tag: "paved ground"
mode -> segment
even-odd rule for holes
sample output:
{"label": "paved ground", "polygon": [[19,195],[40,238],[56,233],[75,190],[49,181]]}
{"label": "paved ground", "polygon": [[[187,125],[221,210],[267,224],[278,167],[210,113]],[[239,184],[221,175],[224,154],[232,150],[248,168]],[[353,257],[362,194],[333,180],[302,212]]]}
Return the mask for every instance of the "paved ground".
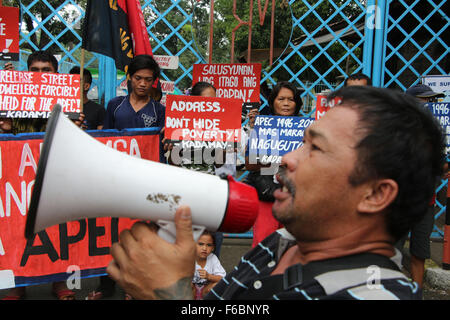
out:
{"label": "paved ground", "polygon": [[[251,239],[225,239],[222,246],[221,259],[223,265],[227,272],[231,271],[239,261],[241,256],[249,250],[251,246]],[[48,284],[32,286],[27,288],[27,300],[55,300],[56,298],[51,295],[51,285]],[[450,288],[444,289],[430,286],[427,282],[424,286],[424,300],[450,300]],[[84,300],[88,293],[93,290],[98,286],[98,278],[81,279],[81,288],[76,290],[76,300]],[[442,260],[442,241],[432,241],[431,245],[432,249],[432,259],[428,260],[426,264],[428,268],[433,267],[439,267]],[[124,291],[118,288],[114,296],[107,300],[124,300]],[[8,290],[0,290],[0,299],[6,294]],[[408,260],[406,256],[405,262],[406,266],[405,273],[408,273],[407,268]]]}
{"label": "paved ground", "polygon": [[[431,259],[426,260],[425,266],[426,270],[423,292],[423,296],[424,300],[450,300],[450,285],[444,285],[443,280],[440,284],[431,283],[429,276],[426,271],[432,272],[428,270],[439,270],[442,272],[446,273],[446,277],[450,277],[450,270],[442,270],[443,241],[444,240],[431,240]],[[405,267],[404,272],[409,275],[408,268],[409,258],[407,249],[404,252],[404,265]]]}

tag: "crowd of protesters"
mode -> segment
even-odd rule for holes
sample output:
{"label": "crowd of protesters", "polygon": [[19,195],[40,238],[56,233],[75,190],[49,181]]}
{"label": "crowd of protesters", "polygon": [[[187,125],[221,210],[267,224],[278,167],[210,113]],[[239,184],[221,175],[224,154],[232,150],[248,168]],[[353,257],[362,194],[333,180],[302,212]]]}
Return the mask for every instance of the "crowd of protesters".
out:
{"label": "crowd of protesters", "polygon": [[[127,77],[129,91],[127,95],[115,97],[108,102],[106,109],[87,98],[87,93],[92,85],[92,76],[88,70],[84,69],[83,112],[75,123],[83,129],[112,129],[161,127],[159,150],[159,158],[160,162],[206,173],[219,175],[223,174],[236,176],[239,154],[245,158],[244,170],[250,171],[244,181],[256,188],[260,202],[259,214],[253,229],[253,246],[256,250],[262,247],[256,248],[275,232],[291,225],[291,219],[282,219],[271,212],[277,212],[273,207],[282,196],[275,193],[281,190],[292,192],[285,178],[280,177],[279,166],[268,166],[258,162],[250,161],[247,144],[256,116],[262,113],[278,117],[299,116],[303,104],[300,91],[293,82],[281,81],[274,85],[267,97],[268,105],[264,110],[257,107],[249,110],[242,118],[242,129],[241,144],[229,150],[215,150],[222,154],[214,158],[222,160],[212,163],[193,163],[195,149],[177,150],[178,146],[164,140],[165,107],[159,102],[163,94],[156,84],[160,75],[160,68],[154,59],[146,54],[135,57],[129,65]],[[219,261],[223,234],[206,232],[197,242],[196,269],[191,285],[193,298],[202,299],[210,291],[209,297],[219,292],[226,297],[228,288],[220,281],[226,275]],[[412,265],[419,271],[411,273],[414,282],[422,286],[424,260],[429,258],[429,240],[433,223],[433,203],[431,198],[430,206],[422,213],[417,214],[425,217],[407,225],[407,231],[411,230],[413,234],[411,252],[413,258]],[[348,104],[368,105],[375,105],[382,100],[379,96],[382,92],[372,86],[369,76],[358,73],[347,77],[342,85],[342,95],[348,99]],[[45,121],[41,119],[10,119],[2,118],[0,122],[0,130],[4,133],[15,133],[41,131],[45,130]],[[37,51],[28,58],[28,70],[38,72],[58,72],[58,64],[54,56],[44,51]],[[424,85],[411,87],[406,93],[412,98],[405,98],[396,94],[389,98],[393,101],[401,101],[410,107],[415,101],[430,102],[440,95]],[[97,289],[89,294],[85,299],[94,300],[111,297],[114,293],[116,280],[126,287],[126,282],[121,281],[116,270],[112,269],[111,276],[100,277],[100,283]],[[216,97],[216,89],[211,83],[199,82],[187,92],[193,96]],[[59,299],[74,299],[74,292],[66,288],[64,283],[54,283],[53,290]],[[13,288],[5,298],[13,300],[25,298],[25,288]],[[170,154],[176,151],[181,155],[182,163],[172,163]],[[405,237],[403,232],[400,237],[395,236],[398,248],[402,248]],[[307,139],[320,139],[321,133],[311,130]],[[127,299],[145,297],[135,291],[127,295]],[[289,170],[289,163],[292,159],[288,157],[282,164],[283,170]],[[380,190],[371,190],[380,193],[380,197],[395,197],[396,193],[386,195]],[[234,288],[230,297],[239,296],[243,293]],[[365,94],[372,99],[365,101],[365,97],[355,97],[356,94]],[[305,140],[309,148],[317,148],[310,140]],[[391,183],[384,182],[383,188],[394,188]],[[75,67],[69,73],[80,73],[80,67]],[[348,112],[357,112],[346,107],[338,110]],[[11,64],[6,64],[5,69],[12,70]],[[220,289],[216,291],[210,290],[217,285]],[[358,109],[358,113],[366,115],[363,110]],[[437,174],[438,170],[434,168],[430,172]],[[330,148],[321,141],[323,148]],[[353,86],[360,88],[354,89],[345,89]],[[378,212],[386,208],[377,207]],[[364,208],[365,212],[371,212],[369,208]],[[293,258],[296,253],[289,251]],[[291,262],[282,260],[284,265]],[[392,202],[388,199],[386,206]]]}

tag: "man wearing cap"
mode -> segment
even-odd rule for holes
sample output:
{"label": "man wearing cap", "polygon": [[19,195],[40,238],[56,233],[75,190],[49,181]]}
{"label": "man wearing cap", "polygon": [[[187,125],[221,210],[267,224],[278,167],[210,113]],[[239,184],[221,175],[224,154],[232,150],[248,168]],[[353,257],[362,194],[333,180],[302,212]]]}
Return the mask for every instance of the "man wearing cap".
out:
{"label": "man wearing cap", "polygon": [[444,93],[437,93],[433,91],[430,87],[424,84],[417,84],[407,89],[405,93],[409,95],[413,96],[417,98],[425,103],[432,102],[437,102],[438,97],[445,97]]}
{"label": "man wearing cap", "polygon": [[[425,268],[425,260],[430,258],[430,238],[434,223],[434,214],[435,194],[429,204],[427,212],[420,222],[411,228],[410,235],[410,243],[409,248],[411,256],[410,265],[411,278],[422,287]],[[428,86],[424,84],[417,84],[407,89],[405,93],[408,95],[415,97],[424,103],[437,102],[438,97],[444,97],[444,93],[436,93]],[[397,248],[401,249],[403,246],[407,236],[406,236],[397,243]],[[444,173],[447,169],[444,166]]]}

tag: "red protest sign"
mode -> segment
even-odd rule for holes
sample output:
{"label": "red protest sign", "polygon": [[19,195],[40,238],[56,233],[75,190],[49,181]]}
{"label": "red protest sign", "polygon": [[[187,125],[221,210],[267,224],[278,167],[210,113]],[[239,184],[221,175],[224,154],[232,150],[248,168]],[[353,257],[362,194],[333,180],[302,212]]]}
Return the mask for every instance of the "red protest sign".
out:
{"label": "red protest sign", "polygon": [[[186,96],[168,95],[166,105],[165,137],[170,140],[218,142],[240,142],[242,100],[237,99],[217,98],[195,96]],[[211,144],[209,146],[218,147],[220,144]],[[183,147],[188,147],[184,144]]]}
{"label": "red protest sign", "polygon": [[339,104],[340,100],[339,98],[335,98],[330,101],[327,101],[327,96],[323,95],[317,95],[316,98],[316,102],[315,119],[318,120],[331,108],[338,104]]}
{"label": "red protest sign", "polygon": [[[95,273],[105,273],[104,269],[111,260],[109,252],[112,242],[116,242],[121,231],[130,228],[136,220],[125,218],[89,218],[50,227],[40,232],[32,240],[27,240],[24,235],[27,214],[33,188],[44,133],[31,133],[33,134],[0,135],[0,289],[24,285],[42,283],[65,280],[70,274],[70,267],[76,266],[81,272],[82,277]],[[97,140],[117,150],[128,154],[132,156],[155,161],[159,161],[159,133],[152,131],[141,130],[132,132],[106,132],[96,131],[91,133]],[[67,168],[67,170],[79,170],[79,168]],[[67,192],[71,192],[70,181]]]}
{"label": "red protest sign", "polygon": [[19,8],[11,7],[2,7],[0,2],[0,60],[19,61]]}
{"label": "red protest sign", "polygon": [[44,73],[20,71],[0,70],[0,117],[17,118],[48,118],[52,108],[55,104],[61,104],[63,112],[68,114],[80,112],[80,75],[75,74]]}
{"label": "red protest sign", "polygon": [[241,100],[241,102],[260,102],[260,86],[261,64],[256,63],[254,64],[194,64],[193,73],[193,85],[196,83],[201,81],[210,83],[215,86],[217,97],[230,98],[236,98]]}

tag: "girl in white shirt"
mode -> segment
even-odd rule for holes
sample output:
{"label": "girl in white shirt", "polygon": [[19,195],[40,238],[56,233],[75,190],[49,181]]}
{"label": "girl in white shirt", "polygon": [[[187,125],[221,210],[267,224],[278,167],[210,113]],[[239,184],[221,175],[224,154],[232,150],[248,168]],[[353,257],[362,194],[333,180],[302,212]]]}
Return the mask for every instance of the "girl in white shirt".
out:
{"label": "girl in white shirt", "polygon": [[192,282],[194,296],[196,300],[201,300],[226,274],[226,273],[219,260],[216,255],[211,252],[214,250],[215,245],[214,241],[215,241],[214,235],[210,232],[205,230],[199,238],[197,242],[196,263],[196,268]]}

